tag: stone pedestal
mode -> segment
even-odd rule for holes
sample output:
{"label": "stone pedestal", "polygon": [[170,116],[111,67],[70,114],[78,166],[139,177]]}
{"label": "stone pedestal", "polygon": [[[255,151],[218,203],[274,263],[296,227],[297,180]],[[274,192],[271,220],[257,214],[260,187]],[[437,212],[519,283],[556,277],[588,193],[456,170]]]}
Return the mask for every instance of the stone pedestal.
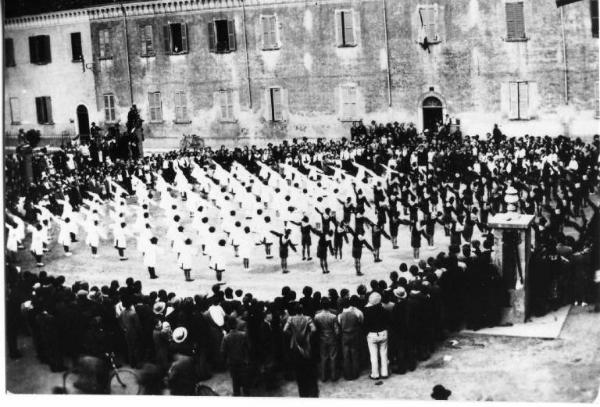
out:
{"label": "stone pedestal", "polygon": [[[488,225],[492,230],[494,237],[494,248],[492,254],[492,260],[500,272],[504,282],[506,282],[510,297],[509,306],[505,307],[502,318],[502,323],[521,323],[526,321],[529,316],[529,276],[528,269],[531,250],[531,225],[534,219],[534,215],[528,215],[509,212],[495,215],[488,220]],[[522,281],[517,271],[516,284],[510,284],[511,275],[505,275],[514,266],[521,271]]]}

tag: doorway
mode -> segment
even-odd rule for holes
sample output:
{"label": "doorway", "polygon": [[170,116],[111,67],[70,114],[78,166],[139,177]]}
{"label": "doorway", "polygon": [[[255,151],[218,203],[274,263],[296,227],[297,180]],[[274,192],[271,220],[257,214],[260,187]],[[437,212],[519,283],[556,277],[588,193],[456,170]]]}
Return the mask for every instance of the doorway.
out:
{"label": "doorway", "polygon": [[88,111],[85,105],[79,105],[76,110],[77,117],[78,123],[78,133],[81,137],[85,138],[89,138],[90,132]]}
{"label": "doorway", "polygon": [[423,112],[423,130],[427,129],[431,132],[436,131],[438,123],[443,121],[443,105],[439,98],[433,96],[429,96],[423,100],[422,106]]}

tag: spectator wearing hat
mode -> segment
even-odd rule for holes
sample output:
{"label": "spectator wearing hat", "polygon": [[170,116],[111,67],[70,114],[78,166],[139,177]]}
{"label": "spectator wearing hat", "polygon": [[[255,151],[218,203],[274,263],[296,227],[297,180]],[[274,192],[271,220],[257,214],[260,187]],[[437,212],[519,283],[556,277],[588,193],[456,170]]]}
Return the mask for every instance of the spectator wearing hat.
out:
{"label": "spectator wearing hat", "polygon": [[407,294],[406,290],[403,286],[399,286],[393,290],[393,294],[396,300],[390,316],[390,350],[391,356],[390,358],[393,363],[394,372],[401,374],[407,373],[408,365],[408,349],[407,326]]}
{"label": "spectator wearing hat", "polygon": [[435,400],[448,400],[448,399],[452,393],[451,391],[447,389],[443,386],[438,384],[434,386],[431,394],[431,398]]}
{"label": "spectator wearing hat", "polygon": [[381,305],[381,295],[377,292],[372,292],[369,297],[369,301],[364,311],[364,329],[367,334],[367,342],[370,356],[371,368],[370,378],[374,380],[381,378],[386,378],[389,376],[388,367],[388,334],[387,330],[388,320],[388,315]]}

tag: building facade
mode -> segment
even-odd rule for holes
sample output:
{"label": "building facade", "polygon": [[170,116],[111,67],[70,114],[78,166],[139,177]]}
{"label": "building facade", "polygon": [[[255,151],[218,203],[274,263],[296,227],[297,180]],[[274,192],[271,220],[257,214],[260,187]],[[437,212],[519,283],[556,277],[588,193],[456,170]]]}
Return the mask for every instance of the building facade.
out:
{"label": "building facade", "polygon": [[[558,8],[555,0],[302,0],[163,0],[92,7],[76,11],[85,15],[81,22],[82,42],[90,70],[66,76],[59,65],[53,68],[62,79],[46,83],[34,63],[12,76],[9,69],[5,76],[8,89],[55,87],[44,92],[64,99],[65,112],[70,112],[74,103],[84,104],[99,124],[124,123],[130,106],[135,103],[141,111],[148,144],[158,147],[174,147],[182,134],[198,134],[211,144],[258,143],[289,137],[344,137],[353,120],[414,122],[419,130],[448,115],[459,120],[465,133],[485,135],[496,122],[509,134],[555,135],[560,134],[587,136],[598,132],[598,71],[597,0],[581,0]],[[29,103],[28,121],[34,121],[36,103]],[[67,25],[53,35],[64,36],[71,29]],[[11,24],[18,24],[18,18],[7,22],[7,33],[14,31]],[[23,28],[23,40],[32,33]],[[38,82],[25,80],[34,75]]]}

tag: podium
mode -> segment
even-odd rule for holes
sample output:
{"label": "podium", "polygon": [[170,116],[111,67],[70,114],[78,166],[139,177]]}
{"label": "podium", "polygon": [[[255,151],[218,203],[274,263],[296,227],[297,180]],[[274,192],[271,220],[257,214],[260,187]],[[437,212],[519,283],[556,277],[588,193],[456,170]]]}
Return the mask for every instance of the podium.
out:
{"label": "podium", "polygon": [[530,315],[529,276],[529,261],[531,253],[532,240],[531,227],[534,219],[534,215],[521,214],[514,212],[498,213],[488,219],[488,225],[492,230],[494,237],[494,247],[492,253],[492,260],[500,272],[504,286],[508,291],[509,295],[508,304],[504,307],[501,324],[527,322]]}

